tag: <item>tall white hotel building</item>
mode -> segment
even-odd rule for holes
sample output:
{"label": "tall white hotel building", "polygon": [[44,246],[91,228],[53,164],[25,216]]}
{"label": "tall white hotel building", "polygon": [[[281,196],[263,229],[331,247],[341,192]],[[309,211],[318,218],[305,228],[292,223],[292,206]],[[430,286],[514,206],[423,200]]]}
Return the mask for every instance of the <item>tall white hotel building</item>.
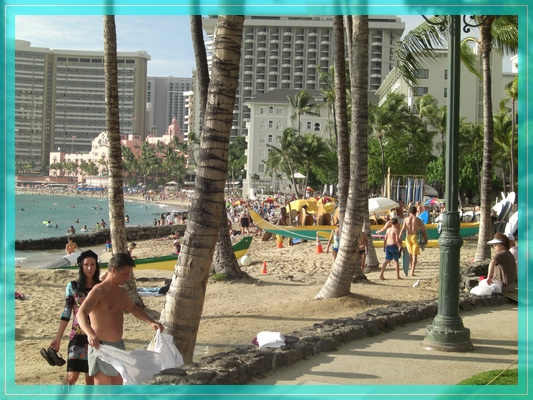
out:
{"label": "tall white hotel building", "polygon": [[[320,89],[319,75],[321,71],[326,71],[333,62],[333,18],[329,16],[253,16],[245,18],[239,79],[231,136],[248,135],[246,124],[250,121],[250,109],[244,104],[253,97],[277,89],[300,89],[311,90]],[[369,59],[369,94],[375,102],[374,94],[391,70],[396,66],[395,53],[395,43],[399,41],[405,29],[405,23],[397,16],[369,16],[369,38],[371,53]],[[217,17],[203,18],[203,27],[207,37],[206,44],[209,61],[212,54]]]}

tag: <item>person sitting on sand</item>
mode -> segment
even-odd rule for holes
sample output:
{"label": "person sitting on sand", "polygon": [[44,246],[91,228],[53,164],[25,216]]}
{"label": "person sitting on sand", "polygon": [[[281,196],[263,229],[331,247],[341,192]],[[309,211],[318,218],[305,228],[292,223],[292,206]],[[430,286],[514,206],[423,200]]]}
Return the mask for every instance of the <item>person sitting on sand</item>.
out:
{"label": "person sitting on sand", "polygon": [[157,238],[151,239],[154,241],[174,240],[176,240],[180,238],[180,234],[177,230],[175,233],[170,235],[159,238]]}
{"label": "person sitting on sand", "polygon": [[112,247],[111,242],[110,240],[106,240],[105,249],[106,252],[108,252],[112,251]]}
{"label": "person sitting on sand", "polygon": [[397,227],[399,226],[397,218],[393,217],[391,221],[392,222],[392,226],[388,228],[385,237],[384,245],[385,259],[384,263],[383,263],[379,277],[381,280],[385,280],[384,275],[385,269],[390,262],[394,260],[396,264],[396,271],[397,279],[401,279],[400,275],[399,256],[400,249],[402,246],[398,229]]}
{"label": "person sitting on sand", "polygon": [[410,266],[411,276],[415,276],[415,270],[417,262],[417,258],[420,253],[420,247],[418,241],[418,237],[419,231],[422,232],[427,244],[428,238],[424,224],[421,219],[416,216],[417,210],[416,206],[410,206],[409,211],[410,215],[404,219],[404,223],[400,233],[400,240],[403,235],[404,231],[406,231],[406,246],[410,256]]}
{"label": "person sitting on sand", "polygon": [[491,261],[489,265],[487,277],[487,284],[500,283],[502,292],[513,292],[516,288],[517,279],[516,268],[516,262],[514,257],[509,250],[509,238],[504,234],[499,232],[495,234],[493,239],[486,243],[492,245],[496,253]]}
{"label": "person sitting on sand", "polygon": [[128,245],[127,250],[128,254],[133,258],[131,259],[136,259],[136,257],[131,255],[133,251],[136,247],[136,243],[133,242]]}
{"label": "person sitting on sand", "polygon": [[174,240],[173,244],[175,249],[175,252],[173,252],[177,255],[179,255],[181,250],[181,245],[179,241],[180,240]]}
{"label": "person sitting on sand", "polygon": [[65,307],[61,315],[61,319],[57,333],[50,345],[50,347],[59,353],[62,338],[69,321],[73,313],[72,327],[69,338],[68,348],[67,369],[67,375],[62,379],[62,384],[67,385],[75,385],[80,373],[85,373],[85,385],[94,385],[94,378],[89,375],[88,358],[88,337],[80,327],[77,318],[79,308],[93,287],[100,282],[99,278],[100,272],[97,254],[90,250],[87,250],[80,255],[77,260],[78,268],[78,277],[76,280],[69,282],[66,288],[66,296]]}
{"label": "person sitting on sand", "polygon": [[68,242],[65,248],[66,253],[68,254],[72,254],[73,253],[77,250],[82,251],[78,246],[72,239],[70,236],[68,239]]}

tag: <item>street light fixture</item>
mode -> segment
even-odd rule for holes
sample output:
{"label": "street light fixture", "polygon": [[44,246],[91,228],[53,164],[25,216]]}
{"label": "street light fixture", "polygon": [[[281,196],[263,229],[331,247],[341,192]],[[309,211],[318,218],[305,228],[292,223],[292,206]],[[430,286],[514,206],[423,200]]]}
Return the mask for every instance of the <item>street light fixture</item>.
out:
{"label": "street light fixture", "polygon": [[[473,351],[473,346],[470,339],[470,330],[465,328],[459,315],[460,252],[463,241],[460,235],[460,218],[458,210],[459,145],[460,67],[460,36],[461,16],[457,15],[449,16],[442,16],[436,15],[432,20],[423,16],[427,23],[438,27],[441,32],[445,31],[448,25],[449,36],[448,59],[450,75],[448,91],[446,145],[445,198],[446,210],[443,214],[442,232],[439,238],[440,256],[440,266],[438,308],[437,314],[432,324],[426,328],[425,339],[420,345],[427,349],[440,351],[457,352]],[[462,30],[466,33],[470,32],[470,28],[478,27],[484,24],[485,18],[474,23],[475,16],[462,16],[464,25]]]}

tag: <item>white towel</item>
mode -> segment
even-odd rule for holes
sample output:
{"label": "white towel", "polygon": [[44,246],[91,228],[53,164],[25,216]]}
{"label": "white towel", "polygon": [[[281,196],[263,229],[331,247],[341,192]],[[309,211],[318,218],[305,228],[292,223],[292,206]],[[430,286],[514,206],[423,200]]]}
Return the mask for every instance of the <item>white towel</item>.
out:
{"label": "white towel", "polygon": [[157,330],[154,340],[150,343],[149,348],[153,347],[153,351],[138,349],[131,351],[122,350],[108,345],[102,344],[99,349],[95,349],[97,356],[104,361],[112,365],[121,375],[125,384],[139,384],[157,374],[164,369],[180,367],[184,364],[182,356],[174,344],[172,336]]}
{"label": "white towel", "polygon": [[285,340],[283,335],[279,332],[268,332],[264,331],[257,334],[257,341],[260,348],[268,347],[271,348],[277,348],[285,346]]}

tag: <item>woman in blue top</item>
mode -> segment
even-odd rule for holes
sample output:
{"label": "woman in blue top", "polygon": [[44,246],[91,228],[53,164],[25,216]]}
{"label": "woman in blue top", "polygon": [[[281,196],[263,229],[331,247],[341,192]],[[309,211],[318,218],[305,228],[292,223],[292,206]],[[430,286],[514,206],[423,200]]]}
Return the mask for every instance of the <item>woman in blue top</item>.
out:
{"label": "woman in blue top", "polygon": [[69,338],[67,364],[67,375],[63,378],[62,383],[71,385],[75,384],[81,372],[85,373],[85,384],[90,385],[94,384],[94,378],[88,375],[88,344],[87,335],[81,330],[76,317],[79,308],[94,285],[100,282],[99,278],[100,272],[98,261],[98,257],[91,249],[83,252],[77,259],[77,263],[79,267],[79,274],[77,280],[69,282],[66,288],[66,294],[65,307],[62,313],[59,328],[55,337],[49,346],[59,352],[61,339],[72,315],[74,313],[72,327]]}

